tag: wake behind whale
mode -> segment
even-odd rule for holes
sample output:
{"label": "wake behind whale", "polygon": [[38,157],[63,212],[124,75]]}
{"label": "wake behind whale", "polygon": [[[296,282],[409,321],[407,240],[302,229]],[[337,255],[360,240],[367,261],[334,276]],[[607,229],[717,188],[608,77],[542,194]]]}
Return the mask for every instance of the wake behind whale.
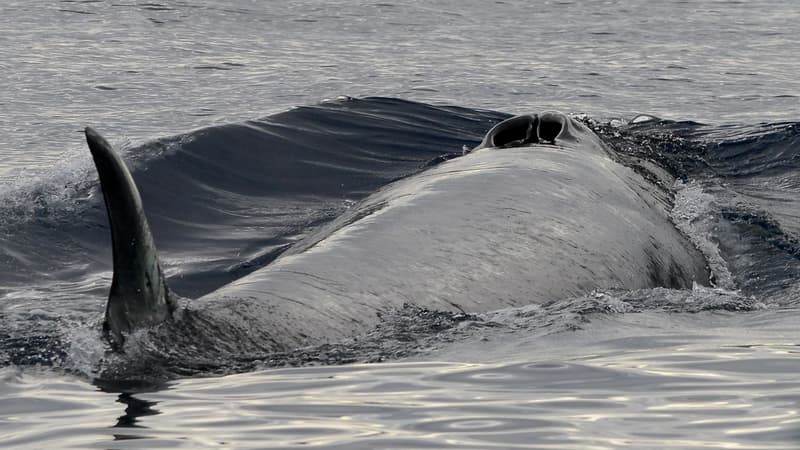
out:
{"label": "wake behind whale", "polygon": [[515,117],[494,127],[475,150],[380,189],[340,217],[293,246],[272,263],[195,300],[174,301],[164,282],[135,185],[122,162],[98,135],[87,129],[87,138],[99,171],[112,229],[115,271],[105,324],[118,345],[131,333],[141,336],[159,353],[200,355],[207,359],[234,358],[253,352],[274,352],[351,337],[375,327],[381,316],[409,304],[431,309],[474,313],[555,300],[602,288],[690,287],[694,283],[709,283],[704,259],[669,221],[669,196],[634,171],[614,161],[598,137],[580,123],[560,113]]}

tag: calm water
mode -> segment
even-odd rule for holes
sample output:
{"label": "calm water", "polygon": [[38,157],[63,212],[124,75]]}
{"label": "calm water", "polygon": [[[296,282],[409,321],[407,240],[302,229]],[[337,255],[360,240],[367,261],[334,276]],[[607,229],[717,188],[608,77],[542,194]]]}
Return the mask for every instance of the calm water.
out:
{"label": "calm water", "polygon": [[[689,317],[650,314],[601,318],[579,332],[532,338],[507,332],[466,339],[440,356],[467,362],[413,362],[271,370],[217,378],[184,379],[158,387],[158,391],[127,394],[104,392],[73,376],[59,377],[36,370],[2,369],[3,411],[14,411],[0,422],[7,448],[284,448],[533,448],[712,448],[795,449],[800,435],[797,330],[759,312],[742,321],[725,312]],[[751,327],[759,327],[736,337],[731,325]],[[670,330],[664,330],[663,321],[671,321]]]}
{"label": "calm water", "polygon": [[4,1],[0,18],[0,62],[5,88],[0,91],[0,162],[6,182],[14,182],[20,167],[50,167],[65,151],[67,160],[83,156],[80,129],[92,123],[121,141],[127,138],[136,142],[204,126],[252,118],[342,95],[377,95],[446,103],[520,113],[547,108],[602,117],[647,113],[675,119],[748,123],[798,118],[797,60],[794,54],[800,12],[791,1],[761,1],[639,2],[635,1],[541,2],[428,1],[424,2],[296,1],[287,2],[239,1],[150,2]]}
{"label": "calm water", "polygon": [[[800,66],[796,54],[800,9],[791,1],[617,1],[555,2],[409,1],[399,2],[317,1],[9,1],[0,6],[0,361],[0,447],[7,448],[617,448],[740,448],[791,449],[800,447],[800,283]],[[672,218],[708,258],[717,287],[680,291],[595,292],[580,298],[462,318],[403,312],[383,329],[353,342],[218,365],[183,360],[170,363],[165,378],[107,375],[112,362],[98,326],[110,278],[107,233],[95,176],[80,132],[91,124],[123,147],[136,172],[172,286],[185,296],[196,297],[264,263],[272,250],[292,242],[390,180],[412,172],[430,158],[474,144],[489,127],[507,114],[535,112],[544,108],[582,114],[620,153],[650,158],[680,174]],[[330,173],[331,188],[303,196],[287,180],[275,194],[274,185],[250,174],[250,149],[281,148],[287,161],[308,160],[344,168],[341,156],[369,149],[355,170]],[[639,112],[677,121],[627,124]],[[379,95],[390,99],[342,100],[313,105],[342,96]],[[249,194],[219,198],[232,181]],[[315,154],[318,148],[336,148],[339,154]],[[258,118],[248,124],[213,127]]]}

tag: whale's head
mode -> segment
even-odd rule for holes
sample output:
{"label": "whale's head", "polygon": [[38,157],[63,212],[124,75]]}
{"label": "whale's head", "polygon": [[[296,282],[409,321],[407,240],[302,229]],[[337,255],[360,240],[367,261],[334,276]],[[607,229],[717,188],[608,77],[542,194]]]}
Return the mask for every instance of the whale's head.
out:
{"label": "whale's head", "polygon": [[537,114],[516,116],[499,123],[489,130],[482,141],[473,151],[484,148],[497,148],[520,147],[542,145],[553,145],[568,148],[574,147],[578,144],[599,143],[599,139],[588,127],[574,119],[562,113],[554,111],[548,111]]}

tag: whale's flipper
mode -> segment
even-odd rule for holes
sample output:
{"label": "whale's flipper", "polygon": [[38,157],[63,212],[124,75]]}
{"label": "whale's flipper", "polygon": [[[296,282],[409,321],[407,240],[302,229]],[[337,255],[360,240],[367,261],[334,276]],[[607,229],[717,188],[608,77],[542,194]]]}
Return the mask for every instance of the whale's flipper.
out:
{"label": "whale's flipper", "polygon": [[105,315],[105,326],[116,345],[122,344],[124,335],[140,328],[156,325],[170,318],[175,304],[167,286],[159,264],[154,243],[143,209],[139,192],[127,167],[104,138],[88,126],[84,132],[98,172],[111,228],[113,255],[113,278]]}

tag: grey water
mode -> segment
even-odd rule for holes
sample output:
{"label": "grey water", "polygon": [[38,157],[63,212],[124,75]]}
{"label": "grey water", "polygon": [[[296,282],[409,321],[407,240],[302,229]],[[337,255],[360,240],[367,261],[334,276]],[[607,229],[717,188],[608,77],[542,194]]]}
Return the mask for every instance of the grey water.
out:
{"label": "grey water", "polygon": [[718,122],[796,119],[800,86],[794,49],[800,12],[791,1],[585,1],[522,1],[500,2],[438,0],[422,2],[316,1],[151,1],[8,1],[3,2],[0,18],[0,68],[4,85],[0,92],[0,163],[4,184],[13,183],[25,168],[51,166],[58,160],[76,158],[83,145],[78,131],[92,123],[119,141],[141,141],[209,125],[253,118],[342,95],[355,96],[377,95],[522,113],[545,108],[609,118],[644,113],[675,119]]}
{"label": "grey water", "polygon": [[[800,61],[797,56],[800,9],[793,1],[417,1],[105,1],[5,1],[0,7],[0,211],[0,242],[3,246],[0,324],[25,360],[52,344],[26,328],[52,316],[63,316],[64,364],[0,358],[0,448],[624,448],[735,448],[788,449],[800,447],[800,294],[798,252],[800,171],[797,124],[800,119]],[[104,383],[95,372],[107,349],[96,329],[110,275],[63,265],[59,257],[71,248],[54,249],[24,242],[22,236],[57,236],[66,226],[59,213],[80,224],[81,183],[91,179],[91,165],[81,132],[91,124],[130,152],[156,139],[281,113],[338,98],[374,96],[466,108],[475,134],[491,126],[489,110],[511,114],[556,109],[604,124],[610,140],[622,133],[620,146],[655,142],[702,159],[714,170],[687,172],[676,190],[675,223],[707,256],[718,285],[685,291],[596,292],[544,306],[498,311],[410,337],[379,336],[379,352],[350,360],[331,351],[293,368],[262,362],[246,369],[194,374],[144,386]],[[639,114],[708,125],[676,129],[677,142],[647,129],[628,141],[627,122]],[[460,130],[451,116],[434,122],[432,112],[421,112],[419,132],[393,124],[391,138],[423,141],[425,121]],[[348,123],[331,129],[376,145],[385,143]],[[166,255],[175,264],[223,257],[174,251]],[[243,235],[253,239],[244,225],[214,241],[214,252]],[[444,152],[461,151],[449,130],[435,140]],[[380,106],[380,119],[409,107]],[[32,275],[22,269],[49,255],[53,266],[38,262]],[[308,131],[314,128],[289,116],[288,122]]]}

